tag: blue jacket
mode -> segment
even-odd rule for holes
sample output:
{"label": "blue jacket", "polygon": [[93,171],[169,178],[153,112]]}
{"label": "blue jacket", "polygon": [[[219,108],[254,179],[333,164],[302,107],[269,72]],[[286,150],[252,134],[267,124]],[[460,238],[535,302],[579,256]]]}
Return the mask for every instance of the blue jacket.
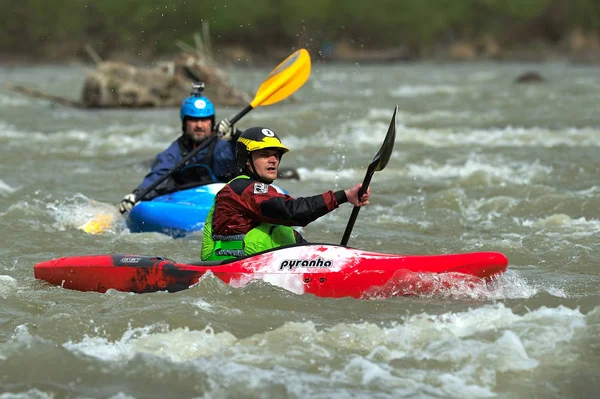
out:
{"label": "blue jacket", "polygon": [[[142,200],[150,200],[156,196],[196,186],[217,182],[227,182],[238,174],[235,158],[234,145],[235,141],[228,142],[223,140],[217,139],[196,154],[182,167],[145,196]],[[186,135],[182,135],[165,150],[157,155],[149,173],[145,177],[141,183],[133,193],[137,194],[143,191],[157,180],[166,174],[174,167],[190,152],[195,148],[195,144]]]}

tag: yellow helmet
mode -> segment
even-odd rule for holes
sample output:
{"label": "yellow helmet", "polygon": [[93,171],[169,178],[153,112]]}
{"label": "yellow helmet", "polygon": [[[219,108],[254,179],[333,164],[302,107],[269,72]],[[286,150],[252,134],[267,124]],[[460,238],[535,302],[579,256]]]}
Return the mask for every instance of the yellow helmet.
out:
{"label": "yellow helmet", "polygon": [[268,128],[260,127],[253,127],[247,129],[241,134],[236,143],[236,162],[240,171],[244,171],[251,152],[263,149],[278,149],[282,155],[290,150],[282,144],[277,134]]}

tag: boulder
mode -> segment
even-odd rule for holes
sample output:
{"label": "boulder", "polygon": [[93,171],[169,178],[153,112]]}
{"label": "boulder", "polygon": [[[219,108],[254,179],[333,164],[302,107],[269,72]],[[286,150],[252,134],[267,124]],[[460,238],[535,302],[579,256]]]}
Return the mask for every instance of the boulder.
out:
{"label": "boulder", "polygon": [[545,79],[538,73],[533,71],[529,71],[524,73],[520,75],[515,79],[515,83],[540,83],[545,82]]}

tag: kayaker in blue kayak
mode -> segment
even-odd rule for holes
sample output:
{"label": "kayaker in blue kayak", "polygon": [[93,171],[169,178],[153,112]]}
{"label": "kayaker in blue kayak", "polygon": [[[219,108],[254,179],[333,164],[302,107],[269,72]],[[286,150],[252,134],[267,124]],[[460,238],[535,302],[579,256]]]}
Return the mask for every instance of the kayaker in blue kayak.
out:
{"label": "kayaker in blue kayak", "polygon": [[276,133],[265,127],[253,127],[244,131],[236,142],[236,162],[241,174],[232,180],[216,195],[213,207],[207,216],[204,229],[201,258],[205,260],[227,259],[249,255],[265,250],[294,243],[307,242],[290,226],[304,226],[337,208],[341,204],[347,202],[359,207],[369,204],[369,188],[360,200],[357,196],[362,183],[345,190],[331,191],[308,197],[295,198],[278,192],[271,184],[278,177],[278,170],[282,156],[290,150],[281,143]]}
{"label": "kayaker in blue kayak", "polygon": [[[232,125],[226,117],[215,126],[215,108],[210,99],[202,95],[204,83],[195,83],[193,92],[182,101],[180,109],[180,118],[182,122],[182,135],[178,138],[165,150],[157,155],[149,172],[138,187],[123,198],[119,206],[120,213],[125,213],[131,210],[139,200],[149,201],[159,195],[201,185],[218,182],[226,182],[238,174],[235,159],[235,143],[241,132]],[[140,193],[171,171],[186,155],[216,134],[220,137],[199,151],[189,161],[142,198],[138,197]]]}

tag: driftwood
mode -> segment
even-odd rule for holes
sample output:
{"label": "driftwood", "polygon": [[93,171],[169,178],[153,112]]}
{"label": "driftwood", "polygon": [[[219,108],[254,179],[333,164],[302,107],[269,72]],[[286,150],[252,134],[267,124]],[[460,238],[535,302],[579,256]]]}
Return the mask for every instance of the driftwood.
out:
{"label": "driftwood", "polygon": [[20,85],[16,85],[6,84],[7,88],[15,92],[31,97],[43,99],[62,105],[80,108],[84,107],[83,103],[77,101],[62,97],[49,94],[33,89],[28,88]]}
{"label": "driftwood", "polygon": [[161,107],[178,106],[184,98],[190,94],[192,81],[203,81],[206,87],[204,95],[211,99],[216,105],[226,106],[231,105],[247,105],[251,100],[249,94],[240,91],[230,85],[217,73],[218,69],[210,70],[197,60],[190,57],[183,57],[173,62],[162,64],[158,67],[140,69],[128,64],[113,62],[104,62],[94,71],[87,76],[82,92],[82,102],[86,108],[133,107],[137,108],[148,107]]}
{"label": "driftwood", "polygon": [[[88,44],[84,47],[98,67],[86,77],[81,94],[81,100],[77,101],[49,94],[22,86],[8,86],[11,90],[33,97],[45,99],[63,105],[82,108],[123,108],[172,107],[180,105],[182,100],[190,94],[192,87],[191,82],[200,81],[205,83],[205,94],[216,106],[245,106],[253,99],[250,95],[237,89],[228,83],[229,77],[216,64],[210,54],[210,45],[204,44],[200,37],[196,36],[196,47],[181,45],[183,52],[175,61],[157,63],[155,67],[138,67],[122,62],[108,61],[104,62]],[[209,34],[205,28],[205,35]]]}
{"label": "driftwood", "polygon": [[129,64],[118,62],[103,62],[87,76],[83,87],[80,101],[46,93],[38,90],[20,85],[5,85],[11,90],[31,97],[43,99],[62,105],[80,108],[123,108],[171,107],[179,106],[181,102],[191,91],[191,82],[199,80],[205,82],[206,86],[204,93],[217,106],[246,106],[252,99],[250,95],[237,89],[222,80],[221,75],[209,75],[200,63],[192,58],[183,58],[177,61],[154,68],[138,68]]}

